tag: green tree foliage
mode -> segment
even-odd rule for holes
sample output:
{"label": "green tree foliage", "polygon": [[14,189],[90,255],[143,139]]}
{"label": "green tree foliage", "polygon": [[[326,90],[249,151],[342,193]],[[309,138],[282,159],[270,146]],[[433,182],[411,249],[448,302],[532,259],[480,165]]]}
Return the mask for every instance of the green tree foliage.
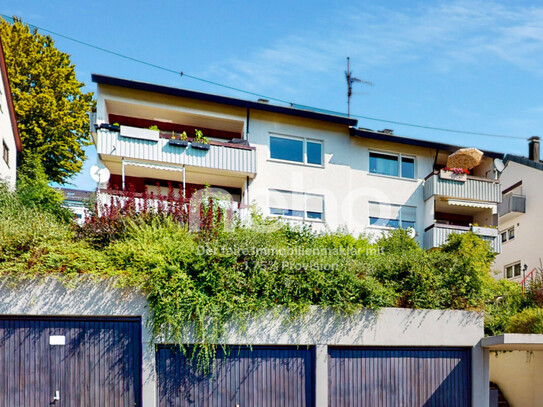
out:
{"label": "green tree foliage", "polygon": [[12,24],[0,19],[0,30],[14,105],[23,146],[23,150],[19,158],[19,168],[22,173],[27,172],[28,166],[36,161],[41,163],[48,179],[53,182],[64,183],[72,176],[80,171],[85,157],[83,146],[90,144],[89,118],[87,114],[93,107],[92,93],[82,93],[81,88],[85,85],[76,79],[74,66],[71,62],[69,55],[56,49],[52,37],[40,35],[36,29],[32,31],[17,18]]}

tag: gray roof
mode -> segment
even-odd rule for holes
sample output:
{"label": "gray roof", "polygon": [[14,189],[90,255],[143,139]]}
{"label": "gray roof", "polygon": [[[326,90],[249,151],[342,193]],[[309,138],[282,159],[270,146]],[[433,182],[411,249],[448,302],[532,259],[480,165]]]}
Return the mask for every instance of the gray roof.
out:
{"label": "gray roof", "polygon": [[538,161],[531,160],[528,158],[520,156],[509,154],[508,154],[504,157],[504,161],[505,165],[508,161],[516,162],[516,163],[542,171],[543,171],[543,163]]}
{"label": "gray roof", "polygon": [[78,201],[82,201],[90,199],[90,198],[94,192],[92,191],[79,190],[70,188],[59,188],[59,191],[63,193],[64,195],[65,200]]}

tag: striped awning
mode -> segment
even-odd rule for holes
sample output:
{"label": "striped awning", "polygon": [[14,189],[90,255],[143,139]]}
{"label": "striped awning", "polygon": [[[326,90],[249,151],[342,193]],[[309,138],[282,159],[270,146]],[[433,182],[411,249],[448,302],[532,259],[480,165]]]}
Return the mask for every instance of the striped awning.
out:
{"label": "striped awning", "polygon": [[471,207],[475,208],[488,209],[497,209],[497,205],[492,203],[488,203],[478,202],[469,201],[457,200],[449,199],[447,204],[458,206]]}
{"label": "striped awning", "polygon": [[123,162],[125,166],[132,166],[143,167],[153,169],[164,170],[175,171],[184,172],[184,166],[176,165],[171,165],[151,162],[131,160],[125,159],[124,158]]}

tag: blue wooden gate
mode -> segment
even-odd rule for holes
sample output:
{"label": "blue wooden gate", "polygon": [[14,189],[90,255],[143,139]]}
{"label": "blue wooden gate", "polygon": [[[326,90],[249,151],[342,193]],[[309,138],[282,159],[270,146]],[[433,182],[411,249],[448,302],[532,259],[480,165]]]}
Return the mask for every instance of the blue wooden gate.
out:
{"label": "blue wooden gate", "polygon": [[256,346],[251,348],[245,347],[232,347],[226,356],[223,351],[219,351],[213,363],[215,368],[207,374],[199,373],[190,359],[185,357],[179,348],[170,346],[158,346],[157,352],[159,399],[159,407],[186,407],[190,406],[207,407],[313,407],[313,350],[303,347],[274,347]]}
{"label": "blue wooden gate", "polygon": [[389,348],[330,348],[328,365],[329,373],[329,407],[469,407],[471,403],[471,350],[466,348]]}

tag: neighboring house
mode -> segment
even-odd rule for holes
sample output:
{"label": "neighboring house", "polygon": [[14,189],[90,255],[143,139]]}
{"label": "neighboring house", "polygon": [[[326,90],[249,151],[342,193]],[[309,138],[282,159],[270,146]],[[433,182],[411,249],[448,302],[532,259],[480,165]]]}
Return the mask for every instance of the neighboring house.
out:
{"label": "neighboring house", "polygon": [[[493,158],[503,158],[502,154],[485,151],[481,164],[462,182],[440,176],[439,169],[445,167],[448,155],[461,147],[395,136],[389,129],[378,132],[356,127],[358,121],[348,117],[216,95],[97,75],[91,78],[98,84],[95,141],[99,157],[110,172],[109,187],[127,188],[130,183],[138,194],[146,190],[166,194],[169,184],[189,198],[208,183],[213,191],[230,197],[239,208],[255,203],[267,216],[278,216],[311,224],[317,230],[344,226],[353,234],[365,233],[376,235],[396,227],[413,228],[420,243],[428,248],[442,245],[450,233],[472,230],[490,241],[496,253],[501,249],[496,229],[483,226],[497,226],[497,205],[501,198],[499,182],[495,178]],[[206,150],[192,142],[196,128],[211,140]],[[188,142],[170,141],[171,136],[178,138],[183,131],[188,134]],[[156,125],[161,131],[149,130]]]}
{"label": "neighboring house", "polygon": [[503,197],[499,207],[500,238],[502,243],[502,253],[497,256],[494,266],[497,273],[496,278],[505,278],[520,282],[526,278],[530,280],[540,274],[543,258],[543,241],[540,236],[543,229],[543,218],[541,212],[541,202],[543,202],[543,164],[540,160],[540,142],[539,137],[532,137],[529,142],[529,158],[509,154],[505,156],[504,161],[505,167],[500,176]]}
{"label": "neighboring house", "polygon": [[1,156],[0,161],[0,180],[6,182],[13,189],[16,183],[17,151],[22,151],[22,146],[18,130],[12,99],[7,70],[1,40],[0,41],[0,74],[1,78],[0,83],[0,149]]}
{"label": "neighboring house", "polygon": [[75,215],[75,219],[78,224],[82,225],[85,221],[88,214],[88,207],[90,200],[94,197],[94,192],[90,191],[79,190],[67,188],[58,188],[63,193],[64,199],[63,206],[67,208],[72,211]]}

